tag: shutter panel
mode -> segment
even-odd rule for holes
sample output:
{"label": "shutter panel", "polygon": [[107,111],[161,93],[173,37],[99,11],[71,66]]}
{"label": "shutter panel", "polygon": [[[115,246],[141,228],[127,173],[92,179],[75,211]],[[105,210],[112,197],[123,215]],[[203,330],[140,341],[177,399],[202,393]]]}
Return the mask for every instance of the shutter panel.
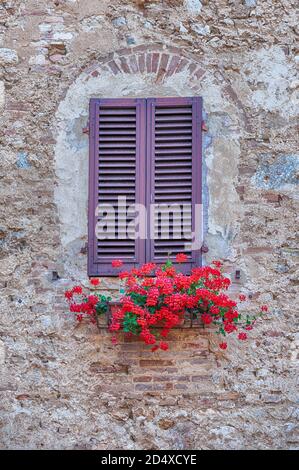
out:
{"label": "shutter panel", "polygon": [[[186,273],[190,272],[191,266],[197,266],[201,264],[201,249],[191,250],[191,241],[185,229],[190,232],[196,229],[197,233],[201,238],[201,216],[200,223],[196,217],[197,227],[195,227],[195,209],[201,214],[201,131],[202,107],[201,98],[158,98],[147,100],[147,128],[148,134],[147,138],[148,174],[151,175],[147,198],[148,204],[154,203],[156,209],[152,215],[152,221],[154,216],[154,225],[151,232],[155,234],[155,239],[147,241],[147,258],[158,263],[163,263],[169,258],[174,261],[176,254],[183,252],[187,254],[188,261],[180,266],[180,270]],[[161,219],[161,214],[166,213],[172,216],[166,218],[169,222],[169,231]],[[165,205],[174,204],[172,213]],[[190,243],[187,250],[185,243]],[[161,203],[164,207],[157,208]],[[184,220],[184,231],[182,225]]]}
{"label": "shutter panel", "polygon": [[[126,224],[118,209],[118,197],[126,197],[126,208],[135,203],[145,204],[145,133],[146,101],[142,99],[90,99],[90,163],[89,176],[90,180],[89,189],[89,224],[88,275],[116,275],[116,270],[112,268],[111,263],[112,259],[123,259],[125,270],[145,262],[145,240],[131,239],[126,236]],[[97,225],[105,220],[108,222],[107,233],[110,237],[106,239],[98,239],[95,232]],[[97,204],[107,204],[115,209],[115,225],[113,226],[113,213],[96,213]],[[127,220],[128,223],[135,218],[133,213]]]}

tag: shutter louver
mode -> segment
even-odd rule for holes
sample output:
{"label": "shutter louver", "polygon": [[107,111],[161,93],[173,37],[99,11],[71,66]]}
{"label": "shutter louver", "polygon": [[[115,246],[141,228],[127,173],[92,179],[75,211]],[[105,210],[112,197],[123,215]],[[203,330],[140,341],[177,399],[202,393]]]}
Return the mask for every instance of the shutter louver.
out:
{"label": "shutter louver", "polygon": [[[90,171],[91,184],[96,191],[90,190],[90,236],[93,240],[88,248],[94,252],[89,267],[89,275],[103,274],[110,275],[116,275],[110,264],[113,259],[122,259],[125,270],[144,262],[144,248],[140,241],[127,236],[127,226],[134,218],[134,214],[126,218],[125,214],[120,212],[118,206],[119,198],[125,198],[123,204],[126,210],[133,204],[138,203],[145,204],[145,185],[139,183],[144,180],[145,156],[145,151],[142,147],[145,141],[145,124],[144,120],[145,112],[145,101],[136,99],[104,99],[100,100],[91,100],[91,129],[94,146],[91,150],[92,160]],[[106,235],[100,237],[95,233],[96,223],[103,223],[107,222]],[[110,211],[94,215],[98,204],[107,206]]]}
{"label": "shutter louver", "polygon": [[148,100],[148,120],[150,124],[150,129],[148,137],[148,152],[150,156],[149,170],[151,175],[150,201],[155,204],[154,217],[154,227],[155,239],[150,241],[150,246],[148,254],[152,261],[162,263],[166,261],[168,257],[173,261],[178,253],[186,253],[189,261],[181,266],[183,271],[189,272],[191,267],[200,264],[200,250],[191,251],[191,233],[195,228],[195,204],[201,204],[201,144],[200,140],[201,132],[201,102],[199,98],[160,98]]}

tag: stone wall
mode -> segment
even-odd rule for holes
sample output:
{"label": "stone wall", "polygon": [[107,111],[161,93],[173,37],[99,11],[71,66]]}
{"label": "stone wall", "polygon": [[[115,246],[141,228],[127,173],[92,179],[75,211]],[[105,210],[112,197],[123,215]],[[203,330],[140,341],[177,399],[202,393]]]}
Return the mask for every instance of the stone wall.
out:
{"label": "stone wall", "polygon": [[[0,2],[1,216],[0,227],[1,258],[0,281],[1,294],[0,347],[0,448],[101,449],[177,449],[296,448],[298,444],[295,383],[298,341],[296,322],[298,291],[298,246],[296,239],[298,204],[298,165],[296,124],[298,77],[296,73],[296,1],[246,1],[149,0],[137,1],[95,0],[9,0]],[[86,228],[88,136],[82,132],[87,122],[89,98],[105,96],[203,96],[207,131],[204,136],[205,239],[210,249],[205,261],[221,257],[234,281],[236,269],[241,271],[241,279],[233,286],[252,296],[254,305],[269,303],[272,315],[254,331],[249,343],[236,345],[226,352],[219,352],[209,331],[198,328],[185,328],[172,333],[169,351],[149,354],[139,342],[124,341],[116,347],[112,346],[106,329],[99,332],[91,325],[77,325],[67,312],[63,295],[65,288],[79,281],[86,282]],[[103,279],[102,287],[105,292],[119,289],[115,280]]]}

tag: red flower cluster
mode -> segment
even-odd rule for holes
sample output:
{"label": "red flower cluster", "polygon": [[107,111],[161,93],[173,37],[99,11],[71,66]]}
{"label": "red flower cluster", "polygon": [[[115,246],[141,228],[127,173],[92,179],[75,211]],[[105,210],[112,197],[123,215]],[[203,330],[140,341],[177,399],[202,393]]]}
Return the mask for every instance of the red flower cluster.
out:
{"label": "red flower cluster", "polygon": [[[85,289],[78,285],[76,285],[70,290],[65,291],[65,297],[69,304],[69,309],[71,313],[75,313],[77,321],[81,322],[84,317],[88,317],[92,323],[97,323],[97,316],[104,313],[108,310],[108,303],[111,298],[99,294],[95,295],[89,293],[89,290]],[[100,284],[100,279],[94,278],[90,280],[90,284],[95,287]]]}
{"label": "red flower cluster", "polygon": [[[152,263],[148,263],[137,269],[133,269],[119,274],[120,278],[125,280],[125,294],[120,303],[120,308],[113,313],[110,330],[114,332],[121,331],[139,336],[145,343],[152,346],[152,352],[158,349],[167,350],[168,344],[160,338],[166,338],[170,330],[182,321],[186,313],[202,321],[204,325],[216,325],[220,334],[224,336],[236,332],[240,341],[247,339],[247,334],[243,332],[238,332],[240,328],[247,330],[252,329],[256,316],[251,320],[247,317],[245,323],[237,309],[237,303],[222,291],[228,290],[230,279],[222,275],[221,270],[222,262],[214,261],[212,267],[207,266],[193,269],[190,275],[184,275],[176,270],[169,260],[164,266],[160,267]],[[176,256],[176,262],[181,263],[185,262],[189,259],[185,254],[181,253]],[[227,342],[221,342],[219,346],[223,350],[227,348]],[[241,302],[247,299],[242,293],[239,298]],[[261,311],[265,311],[262,306]]]}
{"label": "red flower cluster", "polygon": [[183,253],[180,253],[176,255],[176,262],[181,263],[183,263],[187,261],[188,259],[187,255]]}
{"label": "red flower cluster", "polygon": [[111,262],[113,268],[118,268],[122,266],[123,264],[122,260],[113,260],[112,263]]}
{"label": "red flower cluster", "polygon": [[[116,334],[121,331],[128,335],[139,336],[142,341],[151,346],[152,351],[168,349],[168,343],[164,340],[168,335],[171,329],[183,321],[185,314],[199,320],[205,325],[215,325],[218,329],[217,333],[226,336],[236,332],[238,338],[241,342],[247,339],[247,332],[252,329],[258,317],[263,315],[269,308],[265,305],[261,306],[259,314],[255,316],[243,318],[237,307],[237,302],[224,293],[230,285],[230,280],[221,273],[222,262],[214,261],[211,266],[193,268],[190,275],[185,275],[177,271],[169,260],[164,266],[158,266],[153,263],[147,263],[140,267],[118,273],[125,285],[125,293],[120,302],[120,307],[113,310],[112,319],[109,329],[113,333],[112,341],[115,345],[117,341]],[[78,285],[64,293],[69,305],[70,312],[75,313],[77,319],[80,323],[85,316],[95,323],[98,315],[107,311],[109,299],[100,295],[89,295]],[[181,253],[176,256],[176,263],[184,263],[189,259],[185,254]],[[124,263],[120,260],[113,260],[111,265],[115,268],[120,268]],[[95,287],[100,284],[99,278],[94,278],[89,281]],[[221,341],[218,346],[224,351],[227,347],[227,342]],[[243,294],[239,294],[239,301],[244,302],[247,297]]]}

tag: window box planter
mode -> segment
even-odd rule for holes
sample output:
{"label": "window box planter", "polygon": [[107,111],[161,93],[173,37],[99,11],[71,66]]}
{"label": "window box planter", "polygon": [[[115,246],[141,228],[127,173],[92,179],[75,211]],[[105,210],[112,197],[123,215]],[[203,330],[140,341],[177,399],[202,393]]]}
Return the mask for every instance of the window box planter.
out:
{"label": "window box planter", "polygon": [[[187,311],[179,324],[173,327],[173,329],[192,328],[206,328],[203,322]],[[115,311],[121,307],[121,302],[117,301],[110,301],[106,317],[102,322],[96,325],[101,329],[106,328],[111,324],[112,316]],[[154,326],[158,328],[163,328],[162,324]]]}
{"label": "window box planter", "polygon": [[[112,301],[110,297],[100,294],[96,287],[101,283],[100,279],[93,278],[89,281],[94,287],[94,295],[78,285],[64,294],[69,302],[70,312],[75,313],[78,321],[86,317],[100,329],[108,327],[112,335],[112,342],[117,344],[117,333],[124,333],[139,338],[145,343],[150,346],[152,351],[159,349],[168,350],[167,336],[172,329],[183,328],[202,328],[206,326],[218,335],[226,337],[232,333],[237,334],[238,339],[242,341],[247,340],[247,332],[251,330],[256,322],[269,309],[265,305],[260,307],[260,311],[255,315],[242,314],[238,309],[236,301],[229,297],[225,292],[230,284],[230,279],[223,275],[221,269],[221,262],[217,261],[213,262],[213,266],[198,267],[193,269],[191,275],[185,275],[177,270],[169,259],[162,267],[151,262],[129,271],[119,272],[120,280],[124,280],[124,294],[119,301]],[[183,254],[178,254],[175,260],[179,263],[184,263],[188,257]],[[121,260],[113,260],[111,266],[118,270],[123,264]],[[218,345],[222,349],[227,349],[227,343],[223,341]],[[246,302],[246,296],[242,294],[238,297],[240,302]]]}

